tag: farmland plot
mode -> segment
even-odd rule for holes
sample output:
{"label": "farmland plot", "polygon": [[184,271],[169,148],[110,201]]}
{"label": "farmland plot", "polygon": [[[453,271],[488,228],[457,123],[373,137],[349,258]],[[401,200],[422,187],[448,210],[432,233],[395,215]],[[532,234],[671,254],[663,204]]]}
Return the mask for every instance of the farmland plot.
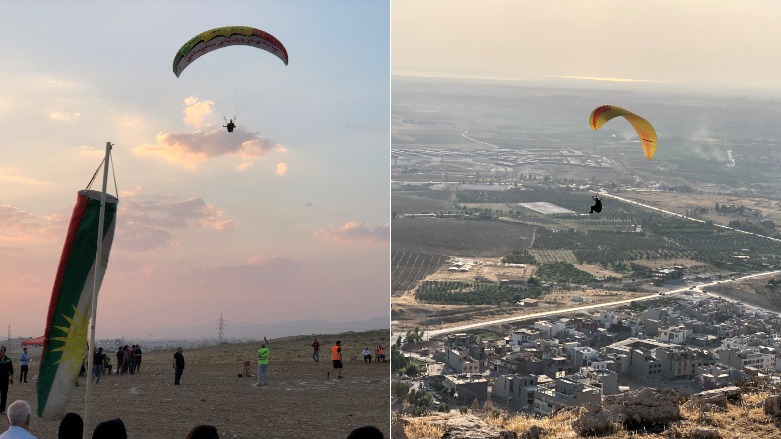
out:
{"label": "farmland plot", "polygon": [[419,281],[438,270],[447,260],[446,256],[419,253],[402,251],[394,251],[392,258],[391,291],[391,295],[398,295],[415,287]]}

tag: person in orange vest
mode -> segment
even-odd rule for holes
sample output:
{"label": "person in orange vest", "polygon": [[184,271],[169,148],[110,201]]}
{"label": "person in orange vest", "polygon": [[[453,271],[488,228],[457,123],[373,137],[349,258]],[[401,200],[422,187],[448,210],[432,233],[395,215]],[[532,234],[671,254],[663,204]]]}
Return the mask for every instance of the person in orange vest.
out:
{"label": "person in orange vest", "polygon": [[385,358],[384,351],[383,347],[380,345],[377,346],[375,357],[375,362],[385,362]]}
{"label": "person in orange vest", "polygon": [[332,354],[333,370],[327,373],[327,377],[330,378],[330,373],[334,370],[338,371],[338,378],[343,378],[341,375],[341,369],[343,368],[342,361],[341,341],[337,340],[335,345],[331,347]]}

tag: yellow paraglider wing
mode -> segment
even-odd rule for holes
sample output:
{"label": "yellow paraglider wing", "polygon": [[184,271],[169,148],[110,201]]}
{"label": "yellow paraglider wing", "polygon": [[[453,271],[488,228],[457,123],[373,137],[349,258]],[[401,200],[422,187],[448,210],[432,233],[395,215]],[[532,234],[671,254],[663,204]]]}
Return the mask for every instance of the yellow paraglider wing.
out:
{"label": "yellow paraglider wing", "polygon": [[590,125],[594,130],[598,130],[607,122],[615,117],[622,116],[632,125],[640,138],[644,154],[647,159],[652,159],[655,153],[657,145],[657,136],[654,128],[648,121],[632,112],[620,107],[612,105],[603,105],[594,109],[591,113],[589,120]]}

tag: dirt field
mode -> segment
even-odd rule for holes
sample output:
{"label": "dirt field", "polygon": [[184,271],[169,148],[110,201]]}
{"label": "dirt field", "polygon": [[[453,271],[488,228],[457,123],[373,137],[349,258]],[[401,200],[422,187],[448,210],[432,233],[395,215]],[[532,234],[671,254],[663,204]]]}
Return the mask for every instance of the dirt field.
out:
{"label": "dirt field", "polygon": [[[265,387],[252,386],[256,381],[256,361],[252,362],[252,377],[238,377],[243,359],[255,359],[258,344],[230,344],[183,351],[186,363],[180,386],[173,386],[172,351],[144,352],[140,374],[103,376],[99,385],[94,385],[90,403],[92,408],[88,427],[90,431],[101,421],[120,417],[128,428],[128,438],[184,438],[192,427],[199,424],[213,424],[222,438],[301,438],[306,437],[345,438],[353,428],[365,425],[375,425],[389,438],[389,363],[365,364],[359,354],[364,346],[389,345],[389,334],[387,329],[367,332],[339,334],[345,354],[343,379],[326,379],[326,373],[331,370],[330,349],[337,335],[318,336],[321,346],[321,363],[315,364],[311,358],[311,337],[294,337],[270,340],[269,386]],[[15,380],[9,389],[9,403],[18,399],[28,400],[36,412],[36,386],[37,365],[34,360],[30,368],[30,384],[20,384]],[[43,420],[33,415],[30,432],[40,439],[57,437],[58,422]],[[76,389],[68,410],[83,415],[85,378],[79,378],[81,386]],[[14,363],[17,380],[19,352],[8,352]],[[38,358],[37,353],[31,352],[34,359]],[[2,421],[2,431],[8,425]]]}
{"label": "dirt field", "polygon": [[394,251],[407,251],[431,254],[451,255],[455,254],[473,257],[488,257],[503,256],[514,250],[528,247],[534,230],[531,226],[496,221],[482,220],[467,221],[463,220],[434,218],[402,218],[393,220],[392,227],[392,247]]}
{"label": "dirt field", "polygon": [[[410,330],[417,326],[433,330],[464,323],[476,323],[505,317],[522,315],[576,306],[580,304],[572,301],[573,296],[579,296],[588,304],[614,301],[648,294],[585,288],[574,288],[570,290],[557,289],[542,296],[538,307],[509,306],[500,308],[492,305],[475,306],[423,304],[416,301],[414,291],[410,290],[401,295],[390,298],[392,307],[397,316],[393,326],[393,332],[402,332]],[[525,280],[534,274],[536,267],[532,265],[521,267],[505,267],[498,258],[449,257],[451,263],[458,260],[475,264],[469,272],[456,272],[448,271],[449,264],[445,264],[438,270],[422,279],[428,281],[472,281],[478,276],[490,282],[497,282],[501,279]],[[580,268],[595,275],[622,277],[618,274],[593,265],[579,265]]]}
{"label": "dirt field", "polygon": [[[781,203],[765,199],[755,198],[745,198],[736,196],[707,194],[699,194],[695,197],[690,194],[665,192],[632,192],[618,195],[628,199],[644,203],[678,213],[685,214],[687,210],[691,210],[698,207],[713,209],[716,203],[723,204],[735,204],[762,211],[763,219],[769,219],[781,224]],[[736,214],[723,214],[711,213],[702,216],[703,219],[726,225],[732,220],[749,218]]]}

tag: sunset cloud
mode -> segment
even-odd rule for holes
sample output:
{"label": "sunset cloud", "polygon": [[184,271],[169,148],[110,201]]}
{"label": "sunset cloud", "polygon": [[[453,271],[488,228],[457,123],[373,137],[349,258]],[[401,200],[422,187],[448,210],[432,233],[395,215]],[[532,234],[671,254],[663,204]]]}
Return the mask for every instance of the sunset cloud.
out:
{"label": "sunset cloud", "polygon": [[51,182],[45,181],[23,176],[19,175],[14,175],[11,171],[7,171],[0,169],[0,183],[5,184],[15,184],[29,186],[37,186],[42,187],[47,186],[51,186],[54,184]]}
{"label": "sunset cloud", "polygon": [[373,243],[386,242],[389,238],[389,225],[387,224],[376,227],[372,229],[368,228],[363,222],[350,221],[339,227],[334,227],[319,229],[314,234],[316,237],[328,240],[342,242],[350,242]]}
{"label": "sunset cloud", "polygon": [[52,215],[42,218],[38,218],[31,213],[23,211],[10,205],[0,205],[0,241],[12,241],[43,242],[54,238],[53,230],[64,227],[65,223],[65,219],[59,215]]}
{"label": "sunset cloud", "polygon": [[278,163],[276,164],[276,168],[274,173],[279,176],[283,176],[287,173],[288,164],[283,162],[282,163]]}
{"label": "sunset cloud", "polygon": [[235,227],[238,221],[222,217],[225,213],[216,206],[196,197],[184,199],[173,196],[164,196],[153,199],[141,199],[137,197],[142,191],[138,186],[134,191],[123,193],[125,197],[119,205],[120,211],[118,217],[121,223],[117,227],[122,229],[122,234],[117,236],[118,241],[122,241],[122,248],[134,251],[143,251],[173,246],[176,241],[173,231],[196,227],[220,231],[232,231]]}
{"label": "sunset cloud", "polygon": [[78,112],[53,112],[49,114],[49,118],[56,121],[65,122],[70,122],[80,118],[81,114]]}
{"label": "sunset cloud", "polygon": [[184,100],[186,106],[183,112],[183,121],[188,125],[197,128],[201,128],[205,126],[204,121],[205,118],[213,113],[212,107],[213,109],[214,102],[210,100],[202,101],[192,95]]}
{"label": "sunset cloud", "polygon": [[217,230],[230,230],[237,221],[223,218],[223,212],[213,204],[207,203],[202,198],[192,197],[184,200],[180,200],[173,197],[162,197],[154,200],[124,199],[120,205],[120,213],[131,221],[155,227],[170,229],[185,229],[191,225],[195,225],[205,228]]}
{"label": "sunset cloud", "polygon": [[105,148],[97,148],[86,145],[78,145],[78,151],[82,156],[94,158],[100,158],[105,157]]}
{"label": "sunset cloud", "polygon": [[207,132],[181,133],[159,133],[156,137],[156,143],[141,145],[133,148],[133,152],[139,156],[149,156],[163,159],[169,162],[186,168],[193,169],[200,163],[210,159],[222,156],[237,156],[243,160],[236,170],[245,170],[252,165],[254,161],[262,157],[271,151],[280,151],[285,148],[269,140],[261,137],[256,133],[246,132],[239,128],[230,133],[220,128]]}

